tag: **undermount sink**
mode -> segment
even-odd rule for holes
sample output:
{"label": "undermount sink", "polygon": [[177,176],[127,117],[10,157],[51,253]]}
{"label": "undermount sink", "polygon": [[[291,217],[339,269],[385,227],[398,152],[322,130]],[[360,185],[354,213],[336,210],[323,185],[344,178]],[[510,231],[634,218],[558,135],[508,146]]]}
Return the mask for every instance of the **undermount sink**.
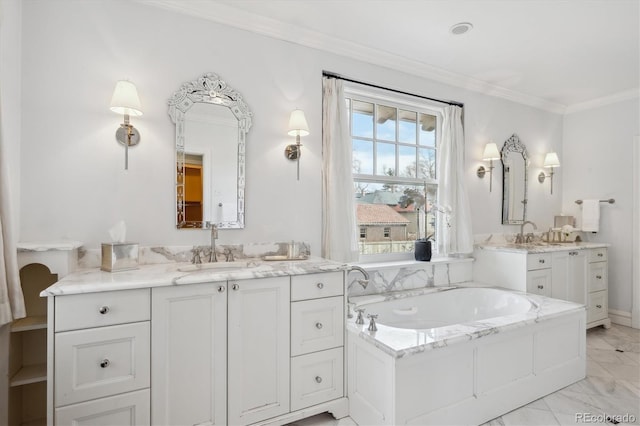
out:
{"label": "undermount sink", "polygon": [[213,272],[218,271],[223,272],[227,272],[233,270],[248,269],[252,269],[252,270],[261,266],[259,263],[247,261],[235,261],[231,262],[215,262],[196,264],[189,265],[177,268],[181,272],[186,272],[203,271],[210,270]]}

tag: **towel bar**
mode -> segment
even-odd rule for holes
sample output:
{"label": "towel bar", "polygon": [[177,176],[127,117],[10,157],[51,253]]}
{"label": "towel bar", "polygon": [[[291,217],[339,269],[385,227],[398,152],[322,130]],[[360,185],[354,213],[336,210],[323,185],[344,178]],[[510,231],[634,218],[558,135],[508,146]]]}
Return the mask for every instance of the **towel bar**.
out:
{"label": "towel bar", "polygon": [[[615,203],[615,199],[611,198],[610,199],[598,200],[601,202],[606,202],[610,204],[611,204]],[[580,200],[576,200],[575,203],[580,205],[581,204],[583,203],[583,200],[579,199]]]}

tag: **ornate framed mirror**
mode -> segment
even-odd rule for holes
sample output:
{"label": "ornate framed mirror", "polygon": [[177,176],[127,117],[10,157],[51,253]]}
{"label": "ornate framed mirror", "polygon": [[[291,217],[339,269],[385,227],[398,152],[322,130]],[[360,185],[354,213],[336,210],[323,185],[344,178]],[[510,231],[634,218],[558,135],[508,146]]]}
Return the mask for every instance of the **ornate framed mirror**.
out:
{"label": "ornate framed mirror", "polygon": [[503,166],[503,197],[502,220],[502,224],[522,224],[526,219],[528,186],[528,174],[529,156],[525,145],[521,142],[516,134],[513,134],[504,144],[501,151],[501,159]]}
{"label": "ornate framed mirror", "polygon": [[207,73],[194,80],[185,83],[168,99],[169,114],[176,127],[175,150],[176,154],[175,167],[175,215],[177,228],[207,228],[213,224],[222,229],[239,229],[244,228],[245,207],[244,202],[245,180],[245,149],[246,137],[252,123],[252,113],[238,92],[229,86],[214,73]]}

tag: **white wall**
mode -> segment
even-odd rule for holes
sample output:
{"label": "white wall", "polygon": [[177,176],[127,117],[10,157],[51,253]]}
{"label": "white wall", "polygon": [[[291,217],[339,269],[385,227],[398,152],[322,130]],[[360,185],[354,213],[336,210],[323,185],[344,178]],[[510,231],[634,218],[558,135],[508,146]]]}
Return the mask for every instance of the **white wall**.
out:
{"label": "white wall", "polygon": [[638,98],[634,99],[565,115],[561,169],[564,183],[563,188],[562,206],[565,213],[575,215],[581,224],[581,209],[574,201],[580,199],[602,199],[615,198],[615,204],[601,204],[600,233],[587,235],[590,241],[612,243],[609,253],[609,308],[630,313],[632,305],[632,271],[633,261],[640,261],[632,257],[633,237],[632,233],[633,213],[633,146],[634,136],[640,133],[640,108]]}
{"label": "white wall", "polygon": [[[21,52],[21,6],[19,0],[0,0],[0,125],[3,148],[2,155],[6,155],[7,161],[2,162],[3,167],[9,167],[9,176],[15,177],[11,183],[10,194],[14,232],[18,233],[20,221],[19,215],[20,207],[20,124],[21,110],[20,106]],[[8,424],[8,379],[9,367],[8,363],[9,325],[0,327],[0,425]]]}
{"label": "white wall", "polygon": [[[81,240],[92,249],[107,238],[106,229],[121,218],[127,221],[130,239],[144,244],[207,244],[207,232],[174,230],[173,195],[174,128],[168,116],[166,101],[179,85],[208,71],[216,72],[241,93],[256,116],[247,143],[246,229],[221,231],[219,240],[223,243],[298,239],[311,242],[312,255],[320,254],[321,224],[321,72],[326,70],[410,92],[464,102],[467,138],[467,164],[475,234],[516,230],[501,225],[501,166],[496,169],[493,193],[489,193],[487,179],[481,180],[474,175],[485,143],[491,138],[500,145],[516,132],[532,154],[531,182],[537,174],[545,152],[561,148],[562,116],[376,66],[205,21],[130,2],[64,0],[53,2],[28,0],[24,1],[23,76],[22,240],[69,238]],[[123,171],[123,148],[113,138],[121,118],[107,108],[115,81],[126,76],[137,84],[145,115],[132,121],[142,134],[141,144],[130,151],[130,171]],[[293,140],[286,135],[289,112],[296,107],[305,110],[312,134],[304,139],[300,182],[295,180],[295,163],[285,160],[283,150]],[[561,190],[549,196],[547,184],[530,183],[530,218],[543,228],[550,226],[553,215],[559,213]]]}

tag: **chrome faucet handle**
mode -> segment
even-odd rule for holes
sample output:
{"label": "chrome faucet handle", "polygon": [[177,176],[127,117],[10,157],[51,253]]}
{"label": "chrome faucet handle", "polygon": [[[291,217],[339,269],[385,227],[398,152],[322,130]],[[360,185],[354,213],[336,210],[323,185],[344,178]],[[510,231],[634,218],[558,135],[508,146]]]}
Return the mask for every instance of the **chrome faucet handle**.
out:
{"label": "chrome faucet handle", "polygon": [[192,256],[191,263],[194,264],[201,264],[202,262],[200,254],[200,250],[196,248],[192,249]]}
{"label": "chrome faucet handle", "polygon": [[357,317],[355,323],[359,325],[360,325],[364,324],[364,320],[363,315],[365,311],[365,309],[356,309],[357,315]]}
{"label": "chrome faucet handle", "polygon": [[377,320],[378,314],[369,314],[368,313],[367,318],[371,319],[368,327],[368,331],[373,332],[377,331],[377,327],[375,321],[376,318]]}

